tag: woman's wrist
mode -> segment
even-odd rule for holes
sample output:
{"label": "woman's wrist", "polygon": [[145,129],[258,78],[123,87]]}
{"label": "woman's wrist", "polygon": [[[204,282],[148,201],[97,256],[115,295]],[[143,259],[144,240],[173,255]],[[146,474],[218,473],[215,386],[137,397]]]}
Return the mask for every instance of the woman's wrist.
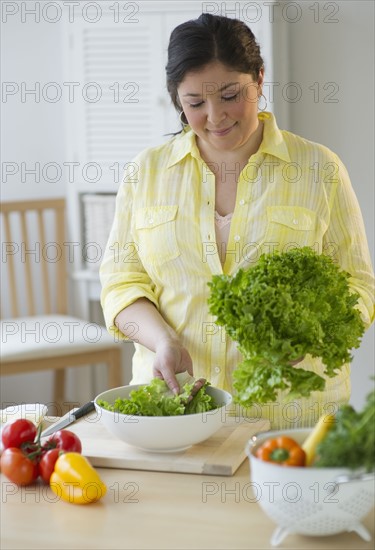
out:
{"label": "woman's wrist", "polygon": [[156,340],[155,350],[164,346],[171,347],[177,346],[180,347],[182,346],[181,342],[177,334],[171,329],[170,333],[169,331],[168,331]]}
{"label": "woman's wrist", "polygon": [[169,326],[155,306],[147,299],[141,298],[129,306],[118,313],[114,321],[116,326],[124,335],[155,352],[157,348],[169,346],[176,346],[181,347],[180,339],[175,331]]}

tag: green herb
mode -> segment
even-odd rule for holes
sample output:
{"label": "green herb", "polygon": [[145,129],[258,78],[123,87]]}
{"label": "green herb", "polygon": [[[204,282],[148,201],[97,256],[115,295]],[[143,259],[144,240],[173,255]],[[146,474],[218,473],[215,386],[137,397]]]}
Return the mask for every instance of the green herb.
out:
{"label": "green herb", "polygon": [[214,399],[206,393],[206,389],[210,385],[207,381],[200,390],[191,398],[191,392],[194,385],[195,379],[184,373],[176,375],[181,391],[177,396],[170,390],[165,381],[155,377],[149,384],[130,392],[129,399],[116,399],[114,405],[102,400],[97,403],[102,407],[111,411],[129,415],[146,416],[169,416],[182,415],[206,412],[217,408]]}
{"label": "green herb", "polygon": [[248,407],[255,402],[261,403],[276,401],[278,390],[289,390],[288,398],[308,397],[312,391],[323,391],[326,380],[317,374],[289,364],[307,355],[322,358],[327,376],[333,377],[344,364],[351,361],[350,350],[359,346],[364,327],[359,311],[353,308],[358,300],[358,294],[350,292],[348,283],[349,273],[342,271],[329,257],[317,254],[309,247],[268,255],[263,254],[255,266],[247,270],[239,269],[235,276],[215,275],[210,283],[209,309],[217,318],[216,323],[224,327],[231,338],[236,341],[244,359],[234,371],[234,387],[237,393],[234,400]]}
{"label": "green herb", "polygon": [[336,421],[334,425],[328,432],[326,436],[317,447],[317,458],[312,466],[321,467],[337,467],[344,466],[352,469],[363,468],[368,472],[375,470],[375,389],[367,397],[366,404],[361,412],[356,412],[353,407],[349,405],[341,406],[335,416]]}

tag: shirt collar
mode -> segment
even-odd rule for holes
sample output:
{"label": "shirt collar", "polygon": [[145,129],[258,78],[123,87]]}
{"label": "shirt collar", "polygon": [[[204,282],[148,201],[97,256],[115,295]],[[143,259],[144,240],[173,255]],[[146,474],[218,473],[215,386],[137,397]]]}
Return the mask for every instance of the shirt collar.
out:
{"label": "shirt collar", "polygon": [[282,133],[278,127],[274,115],[269,112],[262,112],[258,114],[258,119],[264,123],[263,134],[263,138],[260,146],[258,152],[261,152],[272,155],[281,159],[286,162],[290,162],[290,156]]}
{"label": "shirt collar", "polygon": [[[287,146],[285,142],[282,134],[277,125],[276,120],[273,114],[269,112],[262,112],[258,114],[258,119],[264,123],[263,134],[263,138],[258,153],[263,153],[272,155],[281,159],[286,162],[290,162],[290,158]],[[201,159],[200,153],[196,143],[195,134],[188,125],[175,137],[167,168],[171,167],[179,162],[186,156],[190,154],[195,158]]]}
{"label": "shirt collar", "polygon": [[201,159],[198,147],[197,146],[194,133],[191,129],[187,124],[179,135],[175,136],[174,141],[170,155],[169,161],[167,166],[168,168],[180,162],[183,158],[189,154],[196,158]]}

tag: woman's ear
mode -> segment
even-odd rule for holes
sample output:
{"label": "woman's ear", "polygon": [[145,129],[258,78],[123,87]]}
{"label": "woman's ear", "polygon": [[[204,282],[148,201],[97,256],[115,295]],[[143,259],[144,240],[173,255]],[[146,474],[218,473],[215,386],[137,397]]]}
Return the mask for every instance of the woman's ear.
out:
{"label": "woman's ear", "polygon": [[263,65],[259,71],[258,80],[257,78],[257,83],[260,88],[262,88],[264,81],[264,67]]}
{"label": "woman's ear", "polygon": [[176,107],[177,105],[177,110],[180,111],[184,110],[183,109],[178,92],[177,91],[175,98],[176,96],[175,102]]}

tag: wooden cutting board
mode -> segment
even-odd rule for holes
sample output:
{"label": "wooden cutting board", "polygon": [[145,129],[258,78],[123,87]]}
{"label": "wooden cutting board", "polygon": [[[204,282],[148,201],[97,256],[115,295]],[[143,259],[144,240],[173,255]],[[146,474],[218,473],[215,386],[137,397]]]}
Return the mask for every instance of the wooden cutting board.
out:
{"label": "wooden cutting board", "polygon": [[[246,457],[245,448],[247,441],[256,433],[270,429],[269,421],[265,420],[230,418],[211,438],[184,451],[175,453],[154,453],[142,451],[123,442],[111,435],[97,420],[96,412],[81,419],[67,428],[77,434],[82,442],[82,452],[90,461],[92,465],[98,467],[186,473],[230,476],[234,474]],[[93,421],[89,422],[92,416]]]}

